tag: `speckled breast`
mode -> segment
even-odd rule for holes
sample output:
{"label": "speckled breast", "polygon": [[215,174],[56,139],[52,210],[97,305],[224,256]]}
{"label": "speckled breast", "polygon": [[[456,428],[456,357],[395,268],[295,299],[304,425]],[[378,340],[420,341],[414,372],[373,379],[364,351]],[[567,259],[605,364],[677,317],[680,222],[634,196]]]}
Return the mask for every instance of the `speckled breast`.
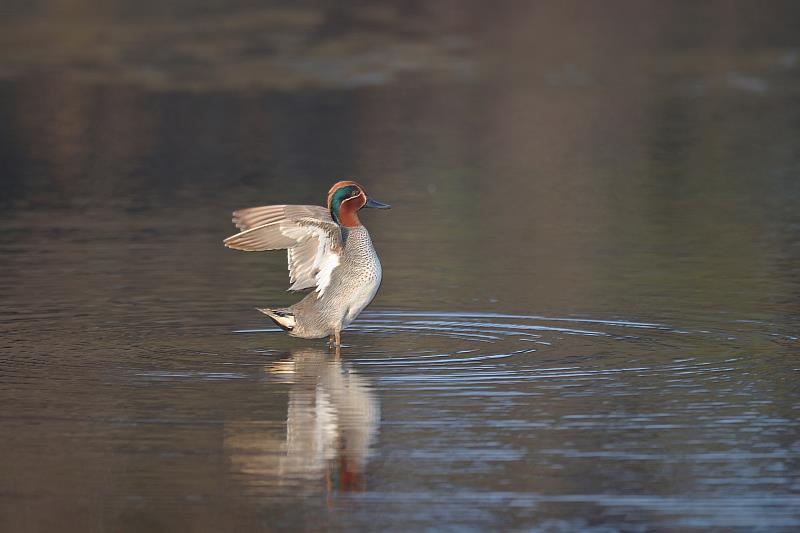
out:
{"label": "speckled breast", "polygon": [[344,249],[341,266],[342,270],[341,288],[347,295],[348,309],[344,318],[344,328],[348,325],[373,299],[381,283],[382,271],[380,262],[367,230],[363,226],[355,228],[343,228]]}

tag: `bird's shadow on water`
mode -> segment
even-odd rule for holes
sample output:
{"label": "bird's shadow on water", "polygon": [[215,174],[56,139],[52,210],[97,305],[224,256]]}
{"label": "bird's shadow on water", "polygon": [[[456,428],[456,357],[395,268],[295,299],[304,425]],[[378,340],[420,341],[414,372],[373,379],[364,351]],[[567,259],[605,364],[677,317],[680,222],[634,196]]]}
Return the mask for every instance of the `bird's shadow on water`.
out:
{"label": "bird's shadow on water", "polygon": [[296,494],[322,492],[332,493],[364,490],[366,482],[366,467],[376,440],[380,424],[380,403],[369,379],[361,375],[344,359],[324,348],[306,346],[289,350],[263,367],[265,378],[272,384],[289,386],[285,426],[277,421],[233,421],[226,423],[224,445],[231,472],[250,488],[260,494],[290,489]]}

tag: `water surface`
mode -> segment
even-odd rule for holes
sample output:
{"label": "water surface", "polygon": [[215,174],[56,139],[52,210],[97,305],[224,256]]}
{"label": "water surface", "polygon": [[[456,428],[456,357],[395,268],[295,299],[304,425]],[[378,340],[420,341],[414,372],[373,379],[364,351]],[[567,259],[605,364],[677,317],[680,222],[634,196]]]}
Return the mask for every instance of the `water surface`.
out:
{"label": "water surface", "polygon": [[[800,149],[800,13],[792,3],[774,3],[769,10],[732,2],[537,6],[390,2],[331,10],[311,3],[257,6],[247,3],[43,2],[13,8],[0,23],[0,479],[0,531],[508,530],[513,531],[794,531],[800,528]],[[339,360],[319,341],[292,340],[273,328],[253,307],[291,303],[284,254],[245,254],[221,247],[234,208],[271,203],[323,203],[331,182],[353,176],[393,210],[363,214],[384,265],[384,283],[374,303],[345,334]]]}

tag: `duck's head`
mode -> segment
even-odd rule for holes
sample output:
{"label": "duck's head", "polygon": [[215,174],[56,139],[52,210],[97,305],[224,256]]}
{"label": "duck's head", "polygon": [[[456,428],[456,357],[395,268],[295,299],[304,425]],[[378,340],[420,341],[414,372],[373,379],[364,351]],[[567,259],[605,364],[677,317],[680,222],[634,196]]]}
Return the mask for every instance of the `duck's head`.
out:
{"label": "duck's head", "polygon": [[328,194],[328,208],[334,221],[346,227],[355,227],[361,225],[357,215],[359,210],[365,207],[370,208],[387,209],[392,206],[376,201],[368,196],[361,185],[353,181],[339,181],[332,186]]}

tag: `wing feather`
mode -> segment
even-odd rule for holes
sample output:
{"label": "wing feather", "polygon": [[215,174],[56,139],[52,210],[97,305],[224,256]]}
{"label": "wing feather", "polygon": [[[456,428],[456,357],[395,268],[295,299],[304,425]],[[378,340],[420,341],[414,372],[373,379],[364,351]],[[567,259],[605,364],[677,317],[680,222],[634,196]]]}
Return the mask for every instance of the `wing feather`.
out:
{"label": "wing feather", "polygon": [[333,222],[327,209],[319,206],[301,205],[271,205],[238,210],[233,213],[232,222],[241,230],[245,230],[285,219],[309,217]]}
{"label": "wing feather", "polygon": [[287,254],[290,277],[290,290],[300,290],[315,287],[321,297],[329,284],[333,271],[339,264],[342,242],[341,231],[338,225],[333,221],[325,208],[314,206],[266,206],[239,210],[234,213],[233,222],[243,231],[224,240],[224,244],[231,248],[247,251],[263,251],[287,248]]}

